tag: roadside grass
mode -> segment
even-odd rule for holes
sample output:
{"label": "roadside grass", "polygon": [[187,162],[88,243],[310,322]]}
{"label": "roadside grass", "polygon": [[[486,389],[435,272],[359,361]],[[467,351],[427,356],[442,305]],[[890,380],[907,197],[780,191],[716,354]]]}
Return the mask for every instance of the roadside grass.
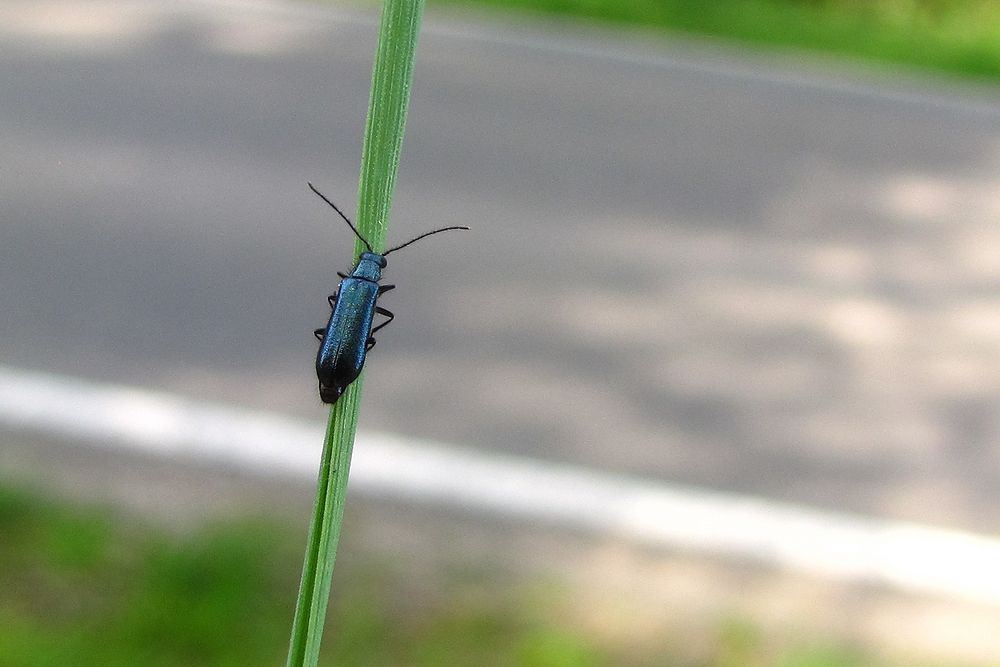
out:
{"label": "roadside grass", "polygon": [[[356,227],[337,210],[357,236],[354,256],[358,259],[364,251],[389,254],[384,247],[398,169],[409,102],[415,51],[425,0],[384,0],[382,11],[363,144]],[[318,475],[316,496],[293,618],[286,665],[290,667],[310,667],[320,664],[320,652],[328,609],[336,554],[341,532],[350,466],[360,408],[363,356],[356,368],[355,378],[331,406]],[[358,331],[356,327],[335,333],[348,341],[356,339],[366,352],[375,341],[370,337],[378,328]],[[364,313],[364,302],[346,305],[359,313]],[[373,300],[368,306],[379,312]],[[364,318],[358,313],[358,323]]]}
{"label": "roadside grass", "polygon": [[1000,80],[1000,3],[995,0],[711,0],[632,0],[623,3],[618,0],[429,0],[432,6],[476,5],[579,18],[727,38],[768,47],[792,47],[991,80]]}
{"label": "roadside grass", "polygon": [[[287,648],[287,625],[293,606],[301,535],[266,520],[243,520],[207,528],[190,535],[180,535],[94,508],[78,508],[0,485],[0,665],[24,667],[154,665],[167,667],[279,665]],[[608,664],[605,654],[587,640],[517,609],[514,597],[492,600],[469,594],[468,584],[457,584],[432,601],[399,597],[390,566],[368,565],[361,573],[348,567],[338,583],[339,594],[333,598],[327,624],[329,639],[319,662],[324,665],[569,665]]]}
{"label": "roadside grass", "polygon": [[[0,666],[21,667],[157,665],[163,667],[280,665],[287,647],[287,620],[293,608],[301,534],[274,520],[239,520],[183,535],[99,508],[81,508],[0,484]],[[574,624],[566,610],[575,606],[573,594],[544,583],[530,587],[498,583],[494,575],[459,572],[431,575],[400,571],[399,565],[370,556],[344,562],[327,620],[328,639],[319,664],[345,667],[391,665],[433,666],[452,665],[567,667],[614,665],[656,665],[686,667],[857,667],[888,664],[849,647],[826,643],[779,648],[750,622],[721,621],[714,637],[693,639],[668,630],[651,646],[628,637],[612,642]]]}

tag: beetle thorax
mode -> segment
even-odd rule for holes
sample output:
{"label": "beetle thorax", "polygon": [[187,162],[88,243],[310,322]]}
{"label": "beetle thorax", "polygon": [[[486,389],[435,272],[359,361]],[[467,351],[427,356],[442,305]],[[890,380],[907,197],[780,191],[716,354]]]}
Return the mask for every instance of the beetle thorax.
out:
{"label": "beetle thorax", "polygon": [[352,277],[367,279],[373,282],[378,282],[381,277],[381,270],[386,267],[387,263],[383,255],[372,252],[362,252],[359,258],[358,263],[352,273]]}

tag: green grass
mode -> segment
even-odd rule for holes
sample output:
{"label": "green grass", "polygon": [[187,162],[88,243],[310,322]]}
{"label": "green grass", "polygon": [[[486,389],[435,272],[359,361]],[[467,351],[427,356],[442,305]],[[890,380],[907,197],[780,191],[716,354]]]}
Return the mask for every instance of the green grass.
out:
{"label": "green grass", "polygon": [[993,80],[1000,80],[1000,3],[995,0],[558,0],[430,0],[440,6],[477,5],[521,10],[722,37],[770,47],[793,47]]}
{"label": "green grass", "polygon": [[[238,521],[183,537],[91,509],[82,510],[0,486],[0,663],[3,667],[128,666],[143,665],[196,667],[201,665],[250,667],[281,664],[287,645],[287,622],[293,608],[300,535],[267,521]],[[332,604],[327,625],[330,636],[319,664],[344,666],[413,665],[573,665],[606,664],[602,652],[585,639],[519,611],[514,598],[493,599],[470,592],[469,582],[459,582],[431,600],[416,599],[387,567],[368,565],[364,571],[349,567]]]}
{"label": "green grass", "polygon": [[[96,508],[82,509],[0,485],[0,667],[234,666],[249,667],[281,664],[287,645],[287,621],[293,607],[301,535],[284,524],[259,520],[241,520],[182,535]],[[857,667],[888,664],[832,642],[780,648],[748,622],[722,622],[713,637],[688,638],[666,632],[654,634],[655,643],[637,642],[635,637],[602,638],[579,624],[578,597],[551,584],[514,584],[487,573],[410,571],[379,556],[347,550],[327,620],[328,637],[319,664],[345,667],[414,666],[439,667],[452,665],[554,667],[653,665],[685,667]],[[710,650],[684,645],[692,642]]]}
{"label": "green grass", "polygon": [[[357,225],[361,237],[355,243],[355,258],[366,249],[382,252],[391,209],[408,109],[415,51],[425,0],[384,0],[375,57],[361,161]],[[360,407],[363,376],[355,380],[331,408],[318,477],[317,491],[293,618],[286,665],[290,667],[310,667],[318,664],[345,504],[350,465]]]}

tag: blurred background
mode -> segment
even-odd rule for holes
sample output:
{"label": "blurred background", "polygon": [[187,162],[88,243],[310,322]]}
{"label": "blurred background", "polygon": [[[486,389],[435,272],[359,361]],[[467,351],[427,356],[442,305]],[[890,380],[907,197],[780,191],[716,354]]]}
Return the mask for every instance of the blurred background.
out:
{"label": "blurred background", "polygon": [[[1000,5],[985,1],[727,0],[723,2],[454,2],[431,2],[424,22],[389,240],[397,243],[437,226],[468,224],[472,232],[431,238],[391,257],[385,306],[397,314],[367,363],[356,480],[338,560],[324,658],[337,665],[985,665],[1000,662],[1000,577],[979,556],[999,552],[1000,422]],[[351,233],[305,186],[311,181],[349,212],[354,208],[378,5],[230,0],[1,0],[0,5],[0,563],[0,665],[267,665],[283,661],[314,490],[315,465],[323,420],[313,369],[316,329],[328,318],[327,298],[351,263]],[[689,533],[671,512],[646,513],[643,533],[593,515],[586,492],[609,488],[608,505],[640,491],[699,503]],[[833,553],[786,557],[728,509],[750,503],[768,517],[808,517],[810,530],[792,535],[780,520],[767,533],[807,548],[833,536],[858,566]],[[369,457],[386,436],[410,454],[443,456],[438,479],[417,465],[405,490],[392,456]],[[490,473],[467,489],[434,495],[456,460],[471,456]],[[582,482],[552,504],[519,502],[568,471]],[[514,468],[540,472],[525,486],[492,484]]]}

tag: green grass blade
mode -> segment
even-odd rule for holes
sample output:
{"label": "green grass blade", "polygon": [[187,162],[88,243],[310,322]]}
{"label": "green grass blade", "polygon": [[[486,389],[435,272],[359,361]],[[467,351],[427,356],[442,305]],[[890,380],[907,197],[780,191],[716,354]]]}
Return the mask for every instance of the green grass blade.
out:
{"label": "green grass blade", "polygon": [[[359,194],[358,227],[376,251],[383,249],[396,179],[410,95],[415,47],[424,3],[423,0],[387,0],[384,6],[380,30],[380,39],[374,67],[362,159]],[[363,248],[359,241],[355,247],[359,253]]]}
{"label": "green grass blade", "polygon": [[327,609],[336,551],[342,523],[350,463],[357,422],[361,377],[349,387],[330,411],[318,478],[318,485],[313,517],[309,535],[293,626],[287,666],[296,667],[317,665]]}
{"label": "green grass blade", "polygon": [[[384,6],[374,67],[362,159],[357,226],[375,250],[383,249],[395,185],[409,99],[416,42],[424,0],[387,0]],[[351,384],[331,409],[321,462],[313,520],[310,529],[287,661],[289,667],[313,666],[317,664],[343,514],[350,463],[357,423],[362,377]],[[365,248],[358,240],[355,246],[356,256]]]}

